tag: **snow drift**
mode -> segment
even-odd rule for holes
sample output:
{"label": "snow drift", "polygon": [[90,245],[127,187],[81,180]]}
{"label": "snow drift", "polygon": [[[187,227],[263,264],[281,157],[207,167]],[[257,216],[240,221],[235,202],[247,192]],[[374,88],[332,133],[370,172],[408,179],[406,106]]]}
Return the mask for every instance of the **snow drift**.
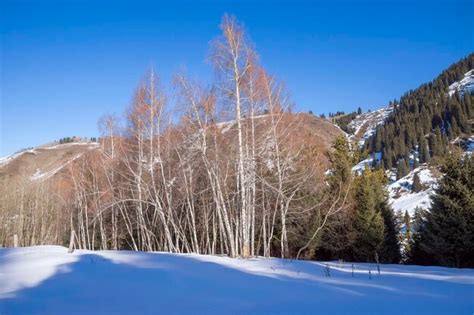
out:
{"label": "snow drift", "polygon": [[[188,254],[152,253],[119,251],[78,251],[67,255],[67,249],[59,246],[37,246],[12,249],[0,249],[0,314],[204,314],[246,313],[316,314],[471,314],[474,309],[474,270],[398,265],[381,265],[381,272],[379,276],[374,264],[354,264],[354,275],[350,263],[326,263],[257,258],[244,260],[223,257]],[[330,276],[326,277],[328,265]]]}
{"label": "snow drift", "polygon": [[[391,183],[387,186],[389,194],[389,202],[391,203],[393,211],[400,211],[404,212],[407,211],[412,216],[413,216],[417,207],[427,210],[431,205],[431,197],[434,193],[437,184],[438,178],[434,176],[432,170],[425,165],[422,165],[414,169],[408,174],[402,178]],[[415,174],[418,174],[421,183],[425,188],[418,192],[412,192],[413,180]]]}

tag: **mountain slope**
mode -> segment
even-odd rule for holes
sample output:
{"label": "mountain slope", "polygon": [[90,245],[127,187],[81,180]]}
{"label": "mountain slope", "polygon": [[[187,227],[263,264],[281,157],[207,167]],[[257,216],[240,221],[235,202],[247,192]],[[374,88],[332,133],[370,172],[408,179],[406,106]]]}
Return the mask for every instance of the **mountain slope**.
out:
{"label": "mountain slope", "polygon": [[[69,143],[44,145],[5,157],[0,158],[0,179],[15,180],[22,178],[26,178],[33,182],[40,182],[50,178],[60,173],[65,170],[66,166],[83,156],[85,153],[99,148],[99,143],[78,141]],[[308,143],[320,147],[324,151],[328,150],[336,136],[342,133],[340,129],[333,125],[329,121],[307,114],[302,113],[300,114],[288,114],[287,116],[296,121],[293,125],[292,133],[294,133],[296,138],[305,138]],[[257,133],[263,133],[268,131],[269,125],[268,117],[264,115],[255,117]],[[217,124],[222,133],[227,133],[232,138],[236,128],[235,120]]]}
{"label": "mountain slope", "polygon": [[0,159],[0,180],[5,180],[12,181],[26,178],[33,182],[40,182],[48,179],[62,172],[67,166],[87,152],[98,148],[98,144],[93,142],[71,142],[73,143],[46,145],[25,151]]}
{"label": "mountain slope", "polygon": [[463,78],[459,81],[457,81],[450,85],[448,91],[448,95],[453,96],[457,91],[460,95],[464,95],[464,93],[473,93],[474,91],[474,69],[465,73]]}
{"label": "mountain slope", "polygon": [[[355,116],[347,125],[348,138],[360,148],[364,147],[367,141],[375,135],[377,127],[384,125],[386,121],[394,112],[395,107],[391,104],[389,105],[373,111],[370,111],[356,115],[353,113]],[[461,66],[457,63],[444,72],[455,71],[455,74],[448,77],[448,75],[444,73],[437,80],[443,79],[445,84],[447,82],[452,82],[447,88],[447,95],[454,97],[456,93],[463,97],[465,93],[472,94],[474,91],[474,68],[461,75],[459,73],[459,68],[463,69],[472,67],[472,55],[460,62]],[[456,80],[452,83],[453,75]]]}
{"label": "mountain slope", "polygon": [[393,112],[393,106],[390,106],[376,110],[364,113],[356,116],[356,118],[349,123],[348,126],[353,132],[349,137],[352,143],[357,143],[359,148],[363,147],[366,141],[374,134],[376,129],[379,125],[383,124],[389,115]]}
{"label": "mountain slope", "polygon": [[[442,156],[448,152],[449,142],[459,137],[469,137],[472,133],[472,124],[474,117],[474,95],[463,92],[469,90],[470,79],[465,77],[465,73],[471,73],[474,68],[474,54],[471,54],[441,73],[435,80],[407,93],[394,103],[394,110],[387,118],[384,124],[379,126],[367,142],[365,146],[371,153],[382,152],[382,166],[386,169],[403,166],[402,170],[399,175],[405,176],[409,172],[410,156],[416,150],[420,157],[419,163],[424,163],[435,157]],[[456,89],[460,93],[452,93]]]}
{"label": "mountain slope", "polygon": [[[352,171],[359,174],[367,167],[375,167],[381,165],[385,168],[390,181],[387,187],[390,202],[394,211],[408,211],[412,216],[416,207],[428,209],[431,203],[430,198],[441,174],[437,170],[440,157],[451,151],[460,151],[471,155],[474,145],[473,127],[474,121],[474,70],[466,70],[474,68],[474,54],[471,54],[441,73],[435,80],[405,94],[399,101],[378,110],[357,115],[347,126],[350,133],[347,137],[362,150],[368,150],[371,155],[353,166]],[[420,177],[423,188],[417,192],[412,191],[413,177],[416,172]]]}
{"label": "mountain slope", "polygon": [[[394,211],[408,212],[412,217],[416,208],[428,209],[431,203],[430,197],[434,193],[434,189],[438,180],[441,175],[435,168],[430,168],[425,165],[419,166],[421,167],[416,168],[404,177],[400,179],[388,184],[387,189],[389,193],[389,201]],[[420,181],[424,188],[417,192],[413,191],[413,178],[416,173],[419,177]]]}

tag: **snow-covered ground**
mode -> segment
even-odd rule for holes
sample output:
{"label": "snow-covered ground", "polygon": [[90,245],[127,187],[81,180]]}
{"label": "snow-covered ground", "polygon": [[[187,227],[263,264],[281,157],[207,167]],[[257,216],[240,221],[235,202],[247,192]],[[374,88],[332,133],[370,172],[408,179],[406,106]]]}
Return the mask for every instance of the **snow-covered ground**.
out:
{"label": "snow-covered ground", "polygon": [[471,136],[468,140],[466,151],[467,153],[471,153],[471,155],[474,150],[474,136]]}
{"label": "snow-covered ground", "polygon": [[248,260],[190,254],[151,253],[122,251],[78,251],[69,255],[66,248],[58,246],[38,246],[12,249],[0,249],[0,314],[217,314],[439,314],[471,314],[474,310],[474,269],[464,269],[395,265],[381,265],[380,276],[374,264],[356,264],[353,276],[351,263],[329,263],[330,278],[326,276],[326,263],[257,258]]}
{"label": "snow-covered ground", "polygon": [[362,174],[365,169],[370,168],[371,168],[374,161],[374,159],[372,158],[368,158],[361,161],[352,167],[352,172],[356,173],[358,175]]}
{"label": "snow-covered ground", "polygon": [[[422,165],[414,169],[404,177],[397,180],[391,178],[394,176],[389,176],[393,181],[386,186],[389,196],[389,202],[395,212],[401,211],[402,212],[408,211],[409,214],[413,216],[416,207],[424,209],[428,209],[432,203],[430,198],[434,191],[438,179],[433,174],[431,170],[426,165]],[[352,172],[360,175],[366,168],[370,168],[374,162],[374,158],[367,158],[352,167]],[[413,178],[416,172],[419,176],[421,184],[424,186],[422,190],[418,192],[412,192]]]}
{"label": "snow-covered ground", "polygon": [[[425,165],[419,166],[421,167],[416,168],[404,177],[388,185],[387,189],[389,193],[389,201],[392,205],[392,209],[395,211],[401,211],[403,212],[408,211],[409,215],[413,215],[417,206],[424,209],[428,209],[431,204],[430,196],[432,195],[436,186],[437,180],[430,169]],[[421,184],[424,185],[424,189],[418,192],[412,192],[413,179],[415,172],[419,176]]]}
{"label": "snow-covered ground", "polygon": [[[431,169],[425,164],[414,169],[404,177],[398,180],[393,181],[386,186],[389,194],[389,201],[392,205],[392,209],[395,211],[409,212],[409,214],[413,216],[416,207],[428,210],[431,204],[431,197],[442,174],[435,176],[433,173],[433,166]],[[474,150],[474,136],[462,139],[464,154],[471,155]],[[424,186],[422,190],[418,192],[412,192],[413,179],[415,172],[419,176],[421,184]],[[367,159],[362,161],[352,168],[354,172],[362,172],[366,164],[372,162],[372,159]],[[453,143],[459,143],[457,138]],[[412,159],[416,158],[412,153],[411,158]]]}
{"label": "snow-covered ground", "polygon": [[361,147],[365,144],[365,141],[371,137],[375,133],[376,127],[384,123],[387,118],[393,111],[393,107],[389,106],[373,111],[364,113],[358,116],[348,124],[348,127],[355,131],[353,133],[350,137],[351,141],[355,137],[359,138],[358,146]]}
{"label": "snow-covered ground", "polygon": [[352,172],[356,173],[357,175],[361,175],[365,169],[374,167],[375,166],[379,163],[382,157],[382,153],[380,152],[376,152],[369,157],[361,161],[352,167]]}
{"label": "snow-covered ground", "polygon": [[454,82],[454,83],[449,86],[448,91],[449,96],[452,96],[457,90],[462,96],[465,92],[472,93],[474,90],[474,69],[472,69],[464,74],[464,77],[459,81]]}

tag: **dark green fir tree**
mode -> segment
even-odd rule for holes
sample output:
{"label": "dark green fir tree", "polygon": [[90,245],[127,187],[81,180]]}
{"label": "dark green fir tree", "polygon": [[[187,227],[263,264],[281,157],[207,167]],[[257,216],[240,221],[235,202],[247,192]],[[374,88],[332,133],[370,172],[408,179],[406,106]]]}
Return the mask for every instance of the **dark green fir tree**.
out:
{"label": "dark green fir tree", "polygon": [[412,192],[416,192],[414,193],[420,192],[424,188],[419,177],[418,173],[415,173],[413,177]]}
{"label": "dark green fir tree", "polygon": [[359,261],[375,261],[375,257],[379,254],[383,245],[385,229],[384,224],[384,220],[380,210],[376,192],[373,187],[377,185],[373,181],[373,172],[368,168],[362,175],[357,178],[356,183],[355,196],[356,206],[354,222],[355,237],[353,245],[354,258]]}
{"label": "dark green fir tree", "polygon": [[[418,232],[418,236],[415,240],[414,250],[418,250],[418,253],[414,253],[416,263],[421,263],[431,260],[434,264],[453,267],[474,267],[474,162],[472,157],[451,155],[447,158],[442,168],[443,176],[432,198],[432,204],[430,210],[423,214],[421,229]],[[428,255],[429,259],[421,256]]]}

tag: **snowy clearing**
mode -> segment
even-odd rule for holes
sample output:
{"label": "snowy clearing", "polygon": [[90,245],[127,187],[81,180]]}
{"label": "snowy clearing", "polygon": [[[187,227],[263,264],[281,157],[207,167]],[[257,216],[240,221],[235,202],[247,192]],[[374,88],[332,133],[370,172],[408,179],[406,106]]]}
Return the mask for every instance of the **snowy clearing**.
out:
{"label": "snowy clearing", "polygon": [[462,96],[465,92],[472,93],[474,90],[474,69],[472,69],[464,74],[464,77],[459,81],[454,82],[454,83],[449,86],[448,91],[449,96],[452,96],[457,90]]}
{"label": "snowy clearing", "polygon": [[[431,206],[431,196],[434,192],[437,182],[437,178],[435,178],[430,169],[424,164],[413,170],[404,177],[388,185],[387,187],[389,194],[389,202],[391,203],[393,211],[407,211],[413,217],[416,207],[427,209]],[[417,193],[412,191],[413,179],[415,174],[418,174],[421,184],[426,187]]]}
{"label": "snowy clearing", "polygon": [[377,267],[372,264],[356,264],[353,277],[351,263],[330,263],[330,277],[326,276],[326,263],[259,258],[244,260],[224,257],[187,254],[150,253],[122,251],[78,251],[67,255],[67,249],[59,246],[37,246],[12,249],[0,249],[0,314],[195,314],[255,313],[304,314],[471,314],[474,310],[474,269],[453,269],[449,268],[394,265],[381,265],[381,275],[377,275]]}

